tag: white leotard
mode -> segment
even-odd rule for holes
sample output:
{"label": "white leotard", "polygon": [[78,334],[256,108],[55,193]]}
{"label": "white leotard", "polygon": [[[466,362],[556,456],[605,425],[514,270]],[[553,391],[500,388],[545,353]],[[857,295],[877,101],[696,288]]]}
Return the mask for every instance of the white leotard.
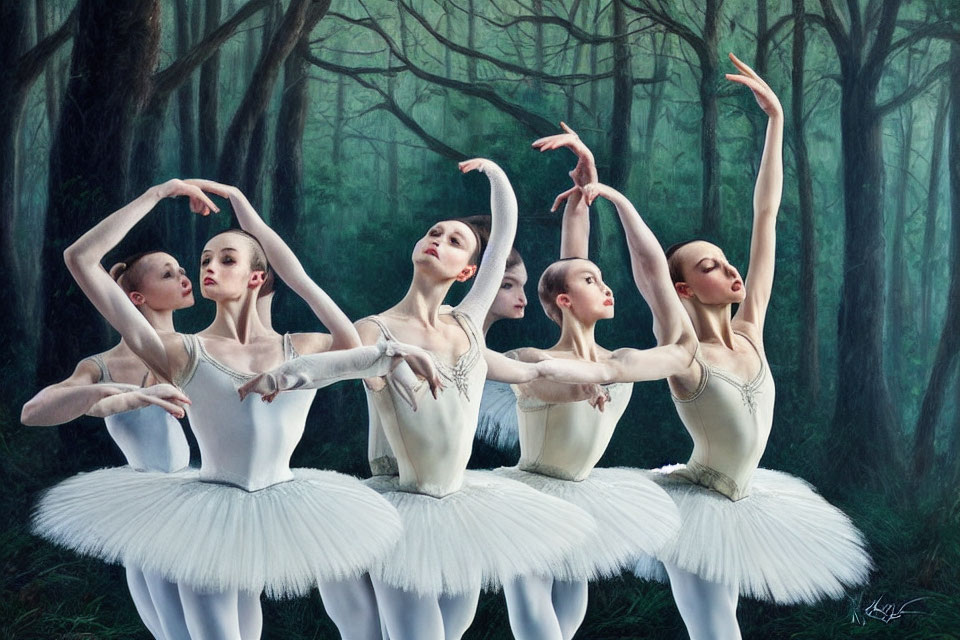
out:
{"label": "white leotard", "polygon": [[606,386],[611,398],[602,412],[591,406],[588,401],[554,404],[546,403],[535,398],[520,396],[517,403],[521,454],[518,466],[521,470],[568,480],[583,480],[588,476],[606,450],[618,422],[626,409],[632,394],[633,384],[619,383]]}
{"label": "white leotard", "polygon": [[[390,384],[377,391],[367,388],[368,406],[372,408],[371,417],[382,431],[396,457],[401,489],[441,497],[456,491],[462,486],[464,472],[472,450],[472,444],[487,367],[481,352],[482,340],[468,316],[455,310],[451,313],[469,337],[470,345],[452,367],[434,357],[434,361],[446,387],[438,399],[424,398],[415,412],[399,398]],[[368,319],[376,324],[387,339],[394,339],[386,325],[376,315]],[[417,392],[426,392],[425,382]]]}
{"label": "white leotard", "polygon": [[[236,389],[254,375],[239,372],[214,359],[206,350],[200,336],[184,334],[183,339],[189,355],[189,363],[178,384],[193,401],[186,410],[199,445],[201,456],[200,478],[205,481],[228,483],[252,492],[294,478],[288,463],[302,436],[308,412],[317,390],[300,390],[281,393],[270,403],[263,402],[258,394],[250,394],[241,403]],[[284,358],[288,360],[296,356],[288,334],[283,336]]]}
{"label": "white leotard", "polygon": [[699,349],[695,357],[702,370],[701,384],[690,398],[682,399],[674,397],[677,410],[694,443],[694,450],[685,468],[674,472],[694,482],[715,490],[736,501],[749,495],[750,482],[765,449],[772,425],[775,399],[775,387],[765,356],[746,335],[740,334],[751,343],[760,358],[760,370],[752,380],[745,382],[722,370],[711,366],[701,359]]}
{"label": "white leotard", "polygon": [[[118,446],[130,466],[139,471],[155,471],[172,472],[188,467],[190,460],[190,450],[183,429],[178,421],[160,406],[151,405],[105,417],[104,421],[111,437]],[[114,382],[101,355],[96,355],[89,358],[100,370],[100,382]]]}

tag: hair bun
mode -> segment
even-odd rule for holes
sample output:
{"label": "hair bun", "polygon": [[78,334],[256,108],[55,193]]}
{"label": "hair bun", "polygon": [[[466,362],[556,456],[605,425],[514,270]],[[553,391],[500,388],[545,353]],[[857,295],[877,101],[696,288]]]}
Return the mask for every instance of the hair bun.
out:
{"label": "hair bun", "polygon": [[119,281],[119,279],[124,273],[127,269],[127,263],[123,262],[118,262],[111,267],[108,273],[114,281]]}

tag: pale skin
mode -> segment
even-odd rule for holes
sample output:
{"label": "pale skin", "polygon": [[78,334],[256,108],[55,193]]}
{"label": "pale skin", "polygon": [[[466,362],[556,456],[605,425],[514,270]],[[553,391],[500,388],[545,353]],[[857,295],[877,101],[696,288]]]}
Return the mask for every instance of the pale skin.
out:
{"label": "pale skin", "polygon": [[[172,385],[159,383],[123,340],[117,345],[101,355],[113,382],[100,384],[101,371],[91,360],[82,360],[69,378],[43,389],[24,405],[20,420],[28,426],[51,426],[65,423],[84,415],[103,417],[151,405],[159,406],[178,418],[182,418],[189,399]],[[173,332],[173,311],[193,305],[192,285],[175,259],[167,253],[158,252],[142,257],[137,265],[141,273],[140,286],[126,295],[148,322],[160,332]]]}
{"label": "pale skin", "polygon": [[[138,356],[160,380],[174,381],[188,364],[188,356],[180,336],[174,333],[157,333],[126,299],[119,287],[99,266],[99,258],[117,243],[164,197],[189,196],[193,211],[204,216],[219,210],[197,184],[179,180],[171,180],[148,191],[128,205],[107,217],[65,251],[67,266],[83,291]],[[234,233],[224,233],[210,239],[201,255],[201,291],[203,296],[218,303],[213,323],[197,335],[203,338],[205,347],[212,356],[230,368],[255,375],[274,368],[284,361],[281,337],[262,322],[257,312],[257,295],[265,274],[252,268],[253,248],[248,239]],[[295,334],[291,337],[298,352],[305,355],[330,350],[334,344],[346,346],[356,338],[349,321],[338,320],[335,313],[325,310],[332,334]],[[307,301],[312,305],[324,306],[328,299],[317,296]],[[268,238],[264,248],[269,257],[276,248]]]}
{"label": "pale skin", "polygon": [[[776,95],[755,72],[731,54],[730,59],[741,73],[726,75],[728,80],[742,84],[751,89],[759,105],[769,117],[764,149],[754,194],[754,223],[751,242],[749,277],[746,284],[718,247],[706,242],[694,242],[680,248],[677,253],[683,267],[684,281],[673,284],[658,242],[626,198],[611,188],[600,184],[575,185],[589,206],[597,197],[606,197],[616,206],[627,236],[636,284],[652,310],[658,349],[666,343],[676,344],[692,355],[699,344],[703,360],[746,380],[752,380],[760,366],[753,348],[738,332],[748,335],[757,345],[762,345],[762,328],[772,287],[775,244],[775,224],[783,183],[782,156],[783,112]],[[589,223],[580,203],[573,200],[577,192],[572,189],[558,197],[555,207],[564,199],[568,199],[567,211],[575,214],[564,222],[564,250],[585,254]],[[650,370],[650,374],[666,373],[672,390],[679,397],[689,397],[699,385],[701,372],[695,362],[688,360],[686,365],[670,372],[670,367]],[[542,147],[553,148],[566,146],[577,152],[583,165],[593,157],[581,155],[583,145],[570,129]],[[731,304],[741,304],[736,314],[731,314]]]}
{"label": "pale skin", "polygon": [[[658,274],[668,274],[666,261],[655,238],[626,199],[615,191],[596,183],[596,171],[592,155],[573,130],[561,122],[565,133],[536,140],[532,145],[542,151],[568,147],[578,155],[578,165],[570,173],[575,185],[559,195],[553,204],[553,211],[566,201],[561,240],[561,259],[577,258],[565,264],[564,291],[555,296],[555,302],[561,314],[561,337],[554,346],[546,350],[527,348],[515,351],[516,356],[525,361],[537,361],[547,358],[561,358],[597,364],[583,368],[582,375],[594,383],[633,382],[693,374],[696,340],[689,322],[679,322],[670,330],[659,329],[657,347],[644,350],[625,348],[610,351],[596,344],[594,333],[596,321],[614,317],[614,302],[612,291],[604,284],[599,267],[586,259],[589,230],[588,204],[601,193],[613,200],[621,214],[631,245],[647,249],[649,258],[635,265],[634,274],[641,292],[652,306],[667,308],[672,304],[675,311],[683,311],[670,286],[668,293],[653,286]],[[538,381],[522,387],[523,392],[550,402],[582,400],[587,388],[566,389],[562,386]]]}
{"label": "pale skin", "polygon": [[[416,244],[413,251],[414,276],[406,294],[397,304],[378,315],[387,325],[398,340],[431,351],[442,361],[452,366],[460,356],[469,349],[469,338],[452,314],[441,312],[442,302],[454,282],[467,280],[477,272],[477,266],[469,262],[476,249],[476,239],[468,227],[460,221],[447,220],[436,223]],[[581,382],[577,368],[562,364],[530,363],[518,361],[486,348],[484,354],[488,369],[487,378],[497,381],[520,384],[544,377],[563,382]],[[501,170],[489,160],[478,158],[459,163],[459,170],[464,173],[476,170],[487,172]],[[374,323],[361,321],[356,325],[363,344],[374,344],[381,334]],[[365,382],[373,389],[381,389],[385,383],[382,379],[370,379]],[[472,319],[477,325],[487,317],[485,311],[483,316]]]}

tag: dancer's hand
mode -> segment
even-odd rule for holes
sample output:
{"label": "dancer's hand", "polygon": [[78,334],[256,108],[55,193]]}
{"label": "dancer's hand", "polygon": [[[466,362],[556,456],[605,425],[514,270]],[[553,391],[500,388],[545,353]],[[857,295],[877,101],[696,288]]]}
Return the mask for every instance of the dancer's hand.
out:
{"label": "dancer's hand", "polygon": [[[443,390],[443,385],[432,356],[424,349],[403,343],[391,342],[393,361],[391,368],[392,374],[396,376],[399,383],[408,382],[403,380],[403,369],[398,366],[404,361],[417,377],[426,380],[435,399],[439,397],[439,393]],[[418,386],[420,382],[416,382],[413,386]],[[415,401],[412,405],[416,411]]]}
{"label": "dancer's hand", "polygon": [[603,197],[608,198],[612,190],[609,186],[599,183],[591,183],[580,188],[581,191],[588,205],[592,205],[597,197]]}
{"label": "dancer's hand", "polygon": [[172,385],[163,383],[144,388],[127,391],[105,399],[92,406],[88,414],[95,417],[103,417],[152,405],[159,406],[178,419],[185,416],[185,407],[191,403],[190,399],[180,390]]}
{"label": "dancer's hand", "polygon": [[248,394],[256,393],[261,395],[261,400],[268,403],[272,402],[280,392],[279,385],[276,376],[269,372],[265,372],[257,375],[238,388],[238,394],[242,402]]}
{"label": "dancer's hand", "polygon": [[483,158],[475,158],[457,163],[458,167],[461,172],[465,174],[475,170],[485,173],[488,169],[498,166],[490,160]]}
{"label": "dancer's hand", "polygon": [[728,80],[747,86],[753,93],[760,108],[770,117],[783,117],[783,109],[777,96],[762,78],[750,67],[740,60],[734,54],[728,53],[729,58],[742,74],[724,74]]}
{"label": "dancer's hand", "polygon": [[577,166],[568,173],[576,186],[582,186],[591,182],[596,182],[598,178],[594,157],[591,151],[571,128],[563,122],[559,123],[565,133],[541,138],[533,142],[532,146],[540,150],[541,152],[566,147],[576,154],[578,158]]}
{"label": "dancer's hand", "polygon": [[587,397],[588,403],[598,411],[603,412],[606,404],[610,401],[610,394],[606,387],[598,384],[585,384],[580,387]]}
{"label": "dancer's hand", "polygon": [[187,184],[198,188],[204,192],[215,194],[226,199],[230,199],[231,197],[240,193],[237,187],[205,179],[194,179],[183,180]]}
{"label": "dancer's hand", "polygon": [[171,179],[157,187],[157,193],[160,198],[165,198],[183,196],[188,196],[190,203],[190,208],[192,212],[205,216],[209,215],[212,212],[219,212],[219,208],[210,199],[196,184],[192,184],[191,181],[186,181],[178,179]]}

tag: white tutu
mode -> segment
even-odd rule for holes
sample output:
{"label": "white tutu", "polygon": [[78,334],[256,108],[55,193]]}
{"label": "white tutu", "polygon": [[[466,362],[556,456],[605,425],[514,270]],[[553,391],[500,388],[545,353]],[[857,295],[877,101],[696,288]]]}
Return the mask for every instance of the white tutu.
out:
{"label": "white tutu", "polygon": [[680,517],[675,503],[659,486],[649,479],[650,473],[638,469],[622,468],[594,468],[586,479],[580,481],[564,480],[511,467],[497,469],[493,473],[525,484],[544,493],[574,504],[590,514],[597,522],[597,532],[567,557],[561,571],[552,577],[565,580],[592,580],[616,575],[625,569],[629,569],[642,553],[658,557],[660,551],[677,533],[680,526]]}
{"label": "white tutu", "polygon": [[[865,584],[872,564],[864,548],[864,538],[845,514],[827,502],[804,480],[782,472],[759,468],[753,475],[750,495],[738,501],[670,474],[685,465],[672,465],[658,470],[651,476],[676,501],[683,522],[677,538],[662,551],[660,559],[714,582],[738,586],[741,595],[784,604],[813,603],[825,597],[841,598],[846,586]],[[638,563],[635,572],[640,577],[667,580],[665,569],[660,562],[648,557]]]}
{"label": "white tutu", "polygon": [[462,489],[441,498],[397,490],[398,476],[376,476],[365,483],[380,493],[399,511],[404,531],[397,546],[370,570],[372,576],[390,585],[422,595],[452,595],[466,592],[477,587],[494,588],[521,575],[552,573],[561,570],[568,555],[597,532],[595,522],[586,512],[571,504],[540,493],[522,484],[503,479],[489,472],[467,470]]}
{"label": "white tutu", "polygon": [[402,529],[396,512],[386,501],[355,478],[333,472],[310,469],[293,469],[294,479],[251,492],[229,485],[200,481],[196,468],[177,473],[139,472],[126,466],[79,474],[49,489],[40,499],[33,518],[33,533],[83,554],[161,574],[173,582],[187,584],[200,591],[264,591],[271,597],[305,595],[319,580],[336,580],[361,574],[396,543]]}
{"label": "white tutu", "polygon": [[517,398],[510,384],[487,379],[484,383],[475,438],[483,441],[499,449],[507,451],[515,449],[519,446],[519,427],[517,413]]}

